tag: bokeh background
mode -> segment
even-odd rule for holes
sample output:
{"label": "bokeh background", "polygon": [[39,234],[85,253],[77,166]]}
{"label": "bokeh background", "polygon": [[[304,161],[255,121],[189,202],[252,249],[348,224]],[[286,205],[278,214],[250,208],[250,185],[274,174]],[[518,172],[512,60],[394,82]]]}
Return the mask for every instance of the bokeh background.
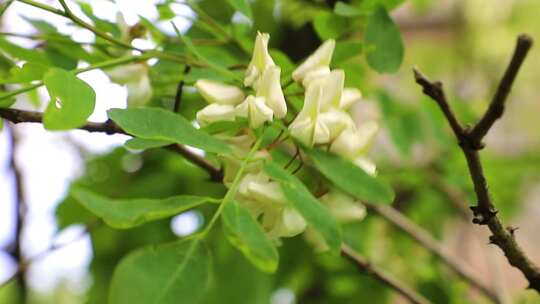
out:
{"label": "bokeh background", "polygon": [[[539,303],[540,299],[533,291],[523,290],[527,283],[518,271],[510,267],[499,249],[488,244],[487,229],[470,224],[467,209],[474,197],[463,157],[436,106],[422,94],[413,79],[411,69],[415,65],[428,75],[444,82],[452,104],[462,121],[472,123],[482,114],[508,62],[518,34],[524,31],[540,42],[540,0],[396,0],[392,16],[402,32],[405,44],[405,58],[400,70],[393,75],[380,75],[368,68],[363,56],[344,63],[349,84],[362,89],[366,100],[353,111],[358,120],[374,117],[380,120],[383,126],[371,153],[383,175],[390,179],[397,193],[395,207],[432,233],[452,252],[469,264],[482,280],[494,288],[503,303]],[[91,134],[83,131],[47,132],[38,124],[5,125],[0,136],[0,283],[9,277],[18,267],[10,252],[16,240],[16,180],[12,164],[13,158],[22,182],[22,200],[26,206],[21,239],[22,255],[29,259],[60,244],[62,248],[42,256],[29,266],[24,276],[29,294],[28,303],[103,303],[110,275],[118,259],[131,249],[150,242],[156,242],[190,234],[204,222],[204,210],[184,213],[172,219],[121,232],[102,226],[86,231],[91,218],[67,196],[70,184],[76,182],[90,186],[98,192],[120,196],[154,195],[163,196],[179,193],[219,192],[224,190],[209,182],[203,172],[171,153],[160,151],[132,152],[121,147],[128,137],[119,135]],[[482,156],[491,192],[504,222],[518,228],[516,238],[532,260],[540,264],[540,100],[540,48],[534,47],[522,68],[509,98],[506,114],[488,134]],[[404,303],[384,287],[366,277],[344,269],[351,266],[309,253],[300,238],[285,242],[279,274],[274,279],[257,272],[237,257],[223,273],[240,278],[219,290],[227,303],[245,303],[226,292],[236,284],[245,284],[246,293],[257,294],[258,303]],[[392,273],[414,286],[436,303],[479,303],[486,302],[424,249],[376,216],[369,215],[364,221],[347,228],[346,234],[363,253]],[[255,18],[249,28],[271,33],[271,47],[281,50],[294,62],[301,60],[332,34],[333,26],[323,24],[336,1],[254,0],[252,4]],[[99,18],[115,22],[116,11],[121,11],[129,25],[137,24],[140,15],[152,21],[160,30],[173,37],[170,19],[184,32],[189,31],[196,14],[183,4],[166,5],[175,14],[167,17],[160,1],[87,1]],[[93,36],[58,17],[15,1],[2,17],[0,32],[11,41],[31,49],[44,43],[11,36],[7,33],[38,34],[27,18],[46,20],[77,41],[92,41]],[[97,107],[90,121],[106,121],[106,109],[126,106],[126,89],[111,82],[102,71],[92,71],[81,75],[97,92]],[[201,2],[206,10],[224,23],[246,24],[246,19],[227,10],[221,0]],[[15,107],[22,109],[43,109],[47,94],[42,88],[36,96],[20,96]],[[159,86],[153,103],[171,105],[175,86]],[[190,86],[186,86],[187,117],[203,105]],[[17,296],[16,283],[0,288],[0,303],[14,303]],[[344,36],[350,40],[362,40],[362,21]],[[141,38],[133,42],[142,49],[155,46],[151,39]],[[84,16],[73,2],[68,2],[80,16]],[[247,281],[250,277],[257,277],[257,286]],[[330,22],[355,22],[338,18]],[[176,71],[179,76],[183,70],[180,65]],[[56,1],[42,1],[57,6]]]}

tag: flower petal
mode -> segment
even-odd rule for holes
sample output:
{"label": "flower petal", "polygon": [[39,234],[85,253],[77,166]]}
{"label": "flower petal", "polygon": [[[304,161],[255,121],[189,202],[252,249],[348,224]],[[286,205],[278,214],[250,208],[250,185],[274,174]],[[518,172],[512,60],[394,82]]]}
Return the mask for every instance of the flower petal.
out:
{"label": "flower petal", "polygon": [[335,40],[327,40],[294,71],[292,76],[295,81],[301,83],[308,73],[313,72],[317,70],[322,67],[328,67],[331,61],[331,60],[335,46]]}
{"label": "flower petal", "polygon": [[267,67],[275,65],[268,51],[268,44],[270,36],[266,33],[262,33],[258,32],[256,39],[252,58],[247,68],[244,83],[244,85],[248,86],[252,86],[255,88],[257,88],[258,81]]}
{"label": "flower petal", "polygon": [[355,103],[359,102],[362,98],[362,94],[360,90],[356,88],[344,88],[343,92],[342,93],[339,107],[343,110],[347,110]]}
{"label": "flower petal", "polygon": [[244,93],[238,88],[234,86],[225,84],[211,80],[205,79],[199,79],[195,84],[195,86],[199,92],[208,103],[214,103],[226,105],[236,105],[243,101],[245,97]]}
{"label": "flower petal", "polygon": [[213,122],[222,121],[235,121],[235,107],[231,105],[214,104],[210,104],[201,110],[197,112],[196,116],[199,123],[203,126]]}
{"label": "flower petal", "polygon": [[282,118],[286,115],[287,111],[287,107],[284,95],[281,87],[280,78],[280,68],[276,66],[267,67],[262,76],[257,92],[257,96],[265,97],[265,101],[268,106],[272,109],[275,117],[278,118]]}

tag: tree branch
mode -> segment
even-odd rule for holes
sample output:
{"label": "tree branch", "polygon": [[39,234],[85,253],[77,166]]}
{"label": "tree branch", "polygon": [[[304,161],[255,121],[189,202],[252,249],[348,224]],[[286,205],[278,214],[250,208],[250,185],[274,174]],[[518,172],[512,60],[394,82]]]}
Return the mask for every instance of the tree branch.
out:
{"label": "tree branch", "polygon": [[422,86],[424,92],[437,102],[447,118],[459,143],[467,162],[470,175],[478,202],[477,206],[471,207],[474,216],[473,223],[488,226],[491,232],[490,242],[501,248],[510,264],[520,270],[530,283],[528,287],[540,293],[540,269],[527,257],[514,238],[514,230],[510,228],[505,228],[499,218],[489,194],[487,183],[483,170],[478,151],[482,147],[480,140],[485,135],[496,119],[502,115],[501,108],[504,109],[504,101],[510,90],[511,84],[528,50],[532,44],[532,39],[522,34],[518,39],[514,56],[503,80],[504,84],[499,85],[499,92],[494,96],[501,96],[495,98],[484,116],[472,131],[459,131],[463,129],[452,112],[445,98],[440,82],[431,82],[417,70],[414,71],[416,82]]}
{"label": "tree branch", "polygon": [[185,76],[189,73],[191,69],[191,65],[186,65],[183,72],[184,77],[178,84],[175,97],[175,101],[174,105],[173,112],[177,113],[180,109],[181,101],[183,92],[183,88],[185,84]]}
{"label": "tree branch", "polygon": [[[12,247],[10,253],[18,264],[22,263],[24,258],[22,250],[22,240],[25,217],[27,207],[25,203],[24,196],[23,181],[21,172],[16,163],[16,152],[18,139],[14,129],[7,123],[9,130],[11,148],[10,155],[10,165],[14,180],[15,200],[15,210],[16,220],[14,234],[15,235]],[[23,271],[14,276],[17,282],[20,296],[20,303],[26,303],[27,293],[27,284]]]}
{"label": "tree branch", "polygon": [[343,244],[341,248],[341,255],[346,258],[358,268],[361,272],[365,272],[389,287],[393,289],[407,299],[412,303],[419,304],[431,303],[421,295],[417,293],[397,280],[374,265],[365,258],[353,250],[350,246]]}
{"label": "tree branch", "polygon": [[470,268],[470,266],[465,264],[459,259],[450,253],[435,239],[426,231],[411,221],[401,213],[390,206],[371,204],[365,204],[368,209],[384,218],[393,225],[414,239],[426,249],[434,254],[438,257],[449,267],[454,271],[462,278],[468,282],[486,296],[495,302],[500,302],[495,292],[481,281],[477,277]]}
{"label": "tree branch", "polygon": [[[221,170],[213,165],[204,158],[192,152],[183,145],[175,144],[170,145],[165,147],[181,155],[194,164],[206,171],[210,176],[213,181],[221,181],[223,176]],[[43,113],[39,112],[11,109],[0,108],[0,117],[5,119],[14,123],[42,123],[43,117]],[[110,135],[113,134],[121,134],[130,135],[111,120],[107,120],[105,123],[89,122],[77,129],[85,130],[89,132],[102,132]]]}
{"label": "tree branch", "polygon": [[514,81],[520,68],[533,44],[533,40],[529,35],[522,34],[518,37],[513,56],[499,84],[496,92],[487,110],[482,118],[478,122],[470,132],[470,136],[472,140],[479,144],[498,118],[502,117],[505,107],[505,103],[510,92]]}

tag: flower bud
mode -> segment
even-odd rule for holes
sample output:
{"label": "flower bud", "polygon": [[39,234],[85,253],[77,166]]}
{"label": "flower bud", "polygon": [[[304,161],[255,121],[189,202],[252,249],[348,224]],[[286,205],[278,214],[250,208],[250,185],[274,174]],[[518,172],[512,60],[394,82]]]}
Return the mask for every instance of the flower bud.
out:
{"label": "flower bud", "polygon": [[211,80],[205,79],[199,79],[195,84],[195,86],[199,92],[208,103],[215,103],[225,105],[236,105],[243,101],[245,97],[244,93],[238,88],[234,86],[225,84]]}
{"label": "flower bud", "polygon": [[203,126],[207,125],[214,122],[221,121],[235,121],[235,108],[233,105],[223,104],[219,104],[215,103],[207,106],[201,110],[196,113],[197,121]]}
{"label": "flower bud", "polygon": [[311,55],[298,67],[294,70],[292,75],[293,79],[297,82],[302,83],[305,77],[310,73],[315,72],[320,73],[320,68],[328,67],[330,64],[332,56],[335,46],[335,40],[327,40]]}
{"label": "flower bud", "polygon": [[265,98],[265,104],[273,110],[273,115],[277,118],[284,118],[287,112],[287,107],[284,95],[281,87],[280,78],[280,68],[276,66],[271,66],[266,68],[263,74],[257,90],[257,96],[260,97],[261,96]]}
{"label": "flower bud", "polygon": [[355,88],[344,88],[341,98],[339,107],[343,110],[348,110],[353,104],[358,102],[362,100],[362,95],[361,91]]}
{"label": "flower bud", "polygon": [[246,71],[244,83],[245,86],[251,86],[257,89],[259,80],[263,73],[267,67],[275,65],[268,51],[268,44],[270,36],[266,33],[262,33],[258,32],[257,35],[253,52],[253,55],[251,60]]}
{"label": "flower bud", "polygon": [[126,85],[128,93],[127,103],[128,107],[141,106],[145,105],[152,97],[153,93],[152,88],[148,74],[144,74],[137,82],[128,82]]}
{"label": "flower bud", "polygon": [[283,208],[265,210],[263,218],[263,226],[268,233],[269,237],[274,239],[278,239],[281,237],[291,237],[299,234],[303,232],[306,228],[307,224],[303,217],[294,209],[291,207],[287,206]]}
{"label": "flower bud", "polygon": [[304,144],[310,147],[315,143],[324,143],[329,141],[330,137],[330,132],[326,126],[319,121],[320,104],[322,97],[322,84],[315,84],[307,88],[304,105],[303,109],[297,116],[293,122],[289,125],[289,129],[292,136]]}
{"label": "flower bud", "polygon": [[335,139],[340,135],[343,130],[354,127],[354,122],[348,113],[338,110],[333,109],[327,112],[319,114],[319,123],[325,127],[328,131],[328,139],[323,142],[315,142],[321,144],[333,141]]}
{"label": "flower bud", "polygon": [[356,156],[365,152],[372,141],[379,127],[377,122],[373,121],[363,123],[360,127],[350,127],[345,129],[341,133],[333,142],[330,148],[331,152],[349,159],[353,158]]}
{"label": "flower bud", "polygon": [[340,191],[336,190],[331,190],[320,198],[320,200],[324,205],[328,207],[333,216],[341,223],[345,223],[353,221],[361,220],[365,217],[366,213],[366,209],[364,205],[357,201],[352,197]]}
{"label": "flower bud", "polygon": [[273,115],[272,109],[268,107],[265,103],[265,97],[255,97],[250,95],[240,104],[236,108],[236,114],[240,117],[244,117],[248,118],[249,124],[250,127],[255,129],[263,125],[267,121],[272,121]]}
{"label": "flower bud", "polygon": [[144,76],[148,74],[148,68],[145,64],[137,63],[132,63],[134,64],[121,65],[105,71],[106,75],[110,78],[112,82],[119,84],[124,85],[131,82],[138,82]]}

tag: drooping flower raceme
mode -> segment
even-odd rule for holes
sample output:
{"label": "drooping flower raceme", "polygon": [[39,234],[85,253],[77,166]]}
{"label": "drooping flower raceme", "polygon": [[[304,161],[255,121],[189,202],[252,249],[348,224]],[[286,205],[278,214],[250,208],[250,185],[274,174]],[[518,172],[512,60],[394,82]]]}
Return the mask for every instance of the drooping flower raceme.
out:
{"label": "drooping flower raceme", "polygon": [[[322,45],[293,72],[292,78],[305,88],[304,106],[289,126],[291,136],[306,146],[326,145],[330,151],[350,160],[371,174],[375,174],[375,167],[365,155],[370,142],[377,129],[376,122],[364,123],[357,126],[347,111],[363,97],[357,88],[344,88],[345,74],[343,70],[330,70],[330,64],[336,43],[330,39]],[[201,126],[221,121],[234,121],[239,118],[247,118],[249,127],[231,134],[226,132],[216,135],[231,147],[232,153],[218,156],[222,163],[225,187],[231,186],[256,139],[254,130],[268,122],[286,117],[287,106],[280,82],[281,70],[274,62],[268,50],[269,34],[258,33],[255,43],[252,58],[245,73],[244,86],[254,89],[254,94],[246,96],[241,88],[207,79],[199,79],[194,86],[209,104],[197,113],[197,120]],[[306,232],[306,237],[318,250],[327,248],[323,238],[307,226],[306,221],[286,199],[278,182],[272,180],[262,169],[270,155],[265,149],[255,152],[244,167],[243,173],[240,177],[235,200],[250,210],[254,217],[261,220],[262,226],[270,238],[279,244],[281,237],[290,237]],[[319,199],[340,222],[363,219],[365,208],[350,196],[335,189],[331,190]]]}

